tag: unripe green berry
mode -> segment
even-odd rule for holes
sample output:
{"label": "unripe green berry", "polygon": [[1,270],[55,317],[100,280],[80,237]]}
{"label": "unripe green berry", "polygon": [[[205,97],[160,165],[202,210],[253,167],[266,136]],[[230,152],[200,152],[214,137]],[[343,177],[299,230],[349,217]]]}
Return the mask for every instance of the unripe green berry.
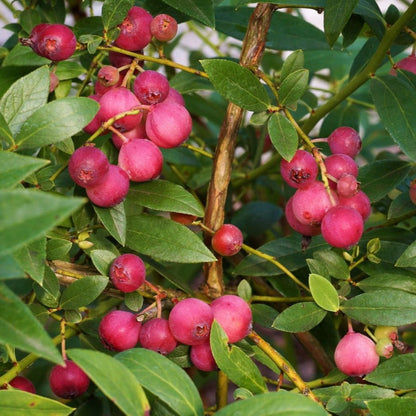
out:
{"label": "unripe green berry", "polygon": [[393,341],[398,339],[398,328],[393,326],[377,326],[375,329],[374,336],[379,340],[383,338],[387,338]]}
{"label": "unripe green berry", "polygon": [[394,347],[390,338],[385,337],[379,339],[376,344],[376,351],[379,356],[387,358],[387,359],[393,357]]}

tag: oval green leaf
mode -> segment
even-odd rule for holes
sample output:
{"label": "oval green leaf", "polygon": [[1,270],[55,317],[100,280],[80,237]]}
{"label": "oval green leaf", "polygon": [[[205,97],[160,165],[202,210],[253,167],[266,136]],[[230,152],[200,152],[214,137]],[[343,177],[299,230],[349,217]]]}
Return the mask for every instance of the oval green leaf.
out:
{"label": "oval green leaf", "polygon": [[271,141],[273,145],[281,156],[285,159],[289,161],[293,158],[298,146],[298,136],[295,128],[286,117],[279,113],[275,113],[269,118],[268,125],[268,131]]}
{"label": "oval green leaf", "polygon": [[316,303],[322,308],[328,311],[335,312],[339,310],[339,299],[338,294],[336,290],[329,280],[324,277],[317,274],[311,273],[309,276],[309,286],[311,290],[312,295]]}
{"label": "oval green leaf", "polygon": [[395,398],[376,400],[371,400],[367,402],[368,408],[373,416],[388,416],[407,415],[411,415],[416,407],[416,399],[411,397],[395,397]]}
{"label": "oval green leaf", "polygon": [[283,64],[280,77],[282,81],[289,75],[294,72],[296,71],[304,68],[304,55],[303,50],[299,49],[288,55]]}
{"label": "oval green leaf", "polygon": [[164,356],[153,351],[141,348],[136,348],[121,352],[114,357],[127,367],[141,383],[143,387],[157,397],[168,406],[177,414],[183,416],[202,416],[204,413],[203,405],[200,397],[195,385],[183,369]]}
{"label": "oval green leaf", "polygon": [[416,276],[408,274],[396,272],[391,273],[378,273],[374,274],[359,282],[357,284],[361,289],[367,292],[375,290],[389,290],[393,289],[397,290],[401,290],[409,293],[416,294]]}
{"label": "oval green leaf", "polygon": [[406,248],[406,249],[398,259],[395,265],[397,267],[415,267],[416,265],[416,241],[415,241]]}
{"label": "oval green leaf", "polygon": [[306,91],[308,87],[309,75],[309,71],[306,69],[298,69],[287,76],[282,82],[279,89],[279,104],[296,109],[296,103],[303,95]]}
{"label": "oval green leaf", "polygon": [[116,240],[123,246],[125,245],[126,235],[126,216],[124,207],[124,203],[121,203],[111,208],[102,208],[94,205],[94,209],[98,217],[104,226],[111,235]]}

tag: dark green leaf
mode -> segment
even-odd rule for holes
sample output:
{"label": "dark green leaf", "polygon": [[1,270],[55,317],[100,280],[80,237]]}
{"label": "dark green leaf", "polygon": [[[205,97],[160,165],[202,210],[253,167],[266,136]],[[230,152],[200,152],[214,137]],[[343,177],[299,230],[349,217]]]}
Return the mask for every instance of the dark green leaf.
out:
{"label": "dark green leaf", "polygon": [[0,390],[0,407],[2,416],[66,416],[71,414],[75,409],[57,401],[46,397],[29,393],[17,389],[15,390]]}
{"label": "dark green leaf", "polygon": [[70,97],[57,100],[55,100],[38,109],[30,117],[26,119],[16,137],[16,141],[20,148],[33,148],[40,147],[61,141],[69,137],[78,132],[90,122],[99,109],[99,104],[90,98],[84,97]]}
{"label": "dark green leaf", "polygon": [[42,284],[45,269],[46,247],[46,238],[41,238],[27,244],[14,252],[13,256],[16,261],[22,268],[30,277],[32,279],[39,284]]}
{"label": "dark green leaf", "polygon": [[207,59],[200,61],[203,67],[217,91],[226,99],[247,110],[257,112],[266,110],[270,104],[270,100],[267,92],[257,77],[248,69],[232,61],[223,59]]}
{"label": "dark green leaf", "polygon": [[416,161],[416,149],[415,145],[416,137],[416,120],[414,116],[414,109],[416,105],[416,93],[415,89],[409,87],[407,83],[393,76],[387,75],[388,76],[375,77],[371,80],[370,87],[371,93],[378,113],[385,127],[393,139],[400,147],[402,151],[412,159]]}
{"label": "dark green leaf", "polygon": [[48,260],[69,260],[68,254],[72,247],[73,243],[67,240],[58,238],[52,238],[47,241],[47,248],[46,255]]}
{"label": "dark green leaf", "polygon": [[407,215],[413,212],[416,212],[416,206],[410,199],[408,192],[403,192],[393,200],[389,207],[387,219],[398,218],[402,216]]}
{"label": "dark green leaf", "polygon": [[25,244],[43,235],[55,225],[64,219],[81,206],[84,200],[77,198],[67,198],[37,191],[27,190],[2,190],[0,193],[0,251],[3,255],[12,252],[21,247]]}
{"label": "dark green leaf", "polygon": [[94,209],[98,217],[104,226],[110,234],[113,237],[123,246],[125,245],[126,235],[126,216],[124,208],[124,203],[121,203],[116,206],[112,208],[102,208],[94,205]]}
{"label": "dark green leaf", "polygon": [[97,298],[102,292],[108,284],[108,278],[104,276],[95,276],[89,275],[73,282],[72,284],[63,291],[60,302],[60,307],[63,309],[76,309],[82,306],[86,306]]}
{"label": "dark green leaf", "polygon": [[215,261],[215,257],[198,236],[187,227],[165,218],[158,216],[144,214],[128,218],[127,227],[127,246],[139,252],[163,261],[182,263],[194,263]]}
{"label": "dark green leaf", "polygon": [[83,349],[71,349],[67,351],[69,357],[79,365],[103,393],[125,414],[131,416],[144,416],[149,409],[149,404],[145,394],[141,385],[131,371],[124,365],[120,361],[116,360],[111,356],[102,352]]}
{"label": "dark green leaf", "polygon": [[204,213],[203,208],[198,200],[181,186],[166,180],[153,180],[153,181],[131,184],[129,192],[129,197],[133,199],[137,204],[155,210],[181,213],[203,217]]}
{"label": "dark green leaf", "polygon": [[197,75],[183,71],[178,73],[169,80],[170,86],[175,89],[182,94],[203,90],[212,90],[214,89],[210,81]]}
{"label": "dark green leaf", "polygon": [[9,344],[24,351],[32,353],[56,363],[62,363],[62,358],[49,336],[27,306],[9,289],[4,285],[0,283],[0,342],[3,344]]}
{"label": "dark green leaf", "polygon": [[0,188],[3,189],[13,188],[24,179],[37,170],[51,162],[43,159],[25,156],[10,152],[0,152]]}
{"label": "dark green leaf", "polygon": [[127,307],[131,310],[135,312],[137,312],[142,308],[144,300],[143,296],[139,293],[135,291],[136,292],[131,292],[125,293],[124,298],[124,302]]}
{"label": "dark green leaf", "polygon": [[110,250],[96,249],[95,250],[91,250],[90,255],[92,261],[95,267],[102,275],[106,276],[110,275],[109,274],[110,267],[113,260],[119,255]]}
{"label": "dark green leaf", "polygon": [[333,312],[337,312],[339,308],[339,299],[338,294],[336,290],[329,280],[317,274],[310,273],[309,278],[309,286],[311,290],[311,293],[315,301],[319,306],[325,310]]}
{"label": "dark green leaf", "polygon": [[366,292],[376,290],[389,290],[393,289],[397,290],[401,290],[409,293],[416,294],[416,275],[401,273],[397,272],[391,273],[377,273],[372,275],[361,281],[357,284],[360,288]]}
{"label": "dark green leaf", "polygon": [[301,302],[290,306],[277,316],[272,325],[276,329],[288,332],[303,332],[308,331],[316,326],[323,320],[327,313],[325,310],[319,307],[313,302]]}
{"label": "dark green leaf", "polygon": [[258,368],[253,362],[240,348],[235,345],[228,345],[228,339],[225,333],[219,324],[214,320],[211,329],[210,342],[213,355],[218,366],[227,376],[231,380],[239,387],[243,387],[254,393],[261,393],[266,391],[267,389],[266,385]]}
{"label": "dark green leaf", "polygon": [[214,7],[213,0],[162,0],[167,4],[172,7],[184,13],[192,18],[197,20],[208,26],[213,28],[215,26]]}
{"label": "dark green leaf", "polygon": [[359,295],[342,303],[340,308],[345,314],[351,318],[368,325],[400,326],[416,322],[416,295],[396,290],[376,290]]}
{"label": "dark green leaf", "polygon": [[268,125],[268,130],[271,141],[273,145],[279,153],[285,159],[289,161],[293,158],[298,146],[298,135],[295,128],[288,119],[279,113],[275,113],[269,118]]}
{"label": "dark green leaf", "polygon": [[313,252],[313,257],[318,260],[325,265],[328,271],[330,276],[340,280],[346,280],[350,278],[350,272],[347,264],[341,255],[336,252],[332,250],[322,250]]}
{"label": "dark green leaf", "polygon": [[113,28],[122,22],[126,17],[128,12],[135,2],[132,0],[105,0],[102,7],[101,15],[103,23],[104,29],[107,31]]}
{"label": "dark green leaf", "polygon": [[395,265],[397,267],[415,267],[416,265],[416,241],[415,241],[406,248],[406,249],[398,259]]}
{"label": "dark green leaf", "polygon": [[114,357],[127,367],[141,383],[143,387],[157,397],[173,411],[177,414],[183,416],[187,415],[202,416],[204,412],[202,401],[194,384],[185,371],[164,356],[153,351],[141,348],[137,348],[121,352]]}
{"label": "dark green leaf", "polygon": [[395,398],[376,400],[369,400],[367,403],[368,408],[373,416],[404,416],[409,415],[413,413],[416,406],[416,399],[411,397],[395,397]]}
{"label": "dark green leaf", "polygon": [[286,77],[282,82],[279,89],[279,102],[281,105],[296,109],[296,105],[297,101],[301,98],[306,91],[308,87],[309,75],[309,71],[306,69],[300,69],[293,72]]}

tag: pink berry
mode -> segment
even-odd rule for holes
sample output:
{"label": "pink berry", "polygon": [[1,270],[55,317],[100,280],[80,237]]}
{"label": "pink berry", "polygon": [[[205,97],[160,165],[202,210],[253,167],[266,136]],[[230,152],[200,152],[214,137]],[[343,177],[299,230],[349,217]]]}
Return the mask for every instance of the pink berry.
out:
{"label": "pink berry", "polygon": [[286,219],[291,228],[304,236],[312,237],[321,233],[320,225],[312,225],[304,224],[299,221],[294,214],[292,205],[293,201],[293,196],[287,202],[285,208],[285,213]]}
{"label": "pink berry", "polygon": [[315,226],[320,224],[325,214],[330,208],[338,203],[338,197],[334,191],[330,190],[329,193],[322,182],[315,181],[308,187],[304,189],[302,188],[297,189],[293,196],[292,205],[293,212],[298,221],[304,224]]}
{"label": "pink berry", "polygon": [[116,46],[129,51],[136,51],[145,48],[150,43],[152,38],[151,29],[150,29],[153,18],[149,12],[142,8],[134,5],[129,11],[126,17],[119,26],[120,30],[120,34],[114,42]]}
{"label": "pink berry", "polygon": [[56,88],[59,84],[59,79],[56,74],[55,72],[51,71],[50,73],[49,71],[50,81],[49,92],[52,93]]}
{"label": "pink berry", "polygon": [[163,355],[167,355],[175,349],[177,345],[177,341],[173,335],[169,327],[169,323],[167,319],[161,318],[155,318],[148,321],[143,324],[141,330],[139,340],[142,347],[151,350],[155,351]]}
{"label": "pink berry", "polygon": [[287,184],[295,188],[305,188],[312,184],[315,181],[318,174],[318,166],[313,156],[308,152],[302,149],[298,149],[292,159],[289,161],[282,159],[280,165],[280,170],[282,177]]}
{"label": "pink berry", "polygon": [[211,303],[211,308],[213,312],[214,318],[220,325],[227,335],[229,344],[230,343],[238,342],[247,336],[252,327],[252,312],[247,302],[239,296],[233,295],[224,295],[217,298]]}
{"label": "pink berry", "polygon": [[117,68],[113,66],[109,65],[104,65],[106,66],[101,67],[98,72],[97,75],[98,82],[104,86],[109,87],[107,86],[112,86],[116,85],[119,81],[120,77],[120,74]]}
{"label": "pink berry", "polygon": [[171,16],[167,14],[159,14],[152,19],[151,26],[151,32],[154,37],[158,40],[164,42],[170,41],[175,37],[177,33],[178,27],[177,21]]}
{"label": "pink berry", "polygon": [[56,396],[67,399],[73,399],[80,396],[86,392],[89,386],[90,380],[83,370],[75,363],[69,360],[65,360],[65,366],[58,365],[54,366],[50,374],[49,381],[51,389]]}
{"label": "pink berry", "polygon": [[165,102],[174,102],[180,105],[185,106],[185,101],[181,93],[180,93],[175,89],[172,87],[170,87],[169,90],[168,94],[164,101]]}
{"label": "pink berry", "polygon": [[185,107],[174,102],[168,102],[162,102],[155,105],[149,110],[146,121],[146,132],[148,137],[158,146],[164,148],[171,148],[176,147],[183,143],[188,137],[192,130],[192,119],[189,113]]}
{"label": "pink berry", "polygon": [[379,362],[379,357],[376,351],[374,342],[371,339],[364,335],[350,330],[340,341],[335,349],[334,358],[336,364],[339,370],[345,374],[351,376],[363,376],[375,370]]}
{"label": "pink berry", "polygon": [[34,26],[28,38],[23,38],[19,40],[22,45],[31,47],[34,52],[39,55],[39,49],[38,47],[40,42],[42,38],[42,34],[45,29],[50,26],[50,23],[41,23],[35,26]]}
{"label": "pink berry", "polygon": [[[341,176],[348,174],[358,177],[358,167],[354,160],[349,156],[341,153],[328,156],[325,160],[325,165],[327,173],[329,176],[329,184],[332,189],[336,189],[336,182]],[[334,178],[336,181],[334,181],[330,178]]]}
{"label": "pink berry", "polygon": [[207,341],[201,344],[191,346],[190,351],[190,357],[191,361],[195,367],[202,371],[209,372],[214,371],[218,369],[218,367],[213,356],[211,348],[209,341]]}
{"label": "pink berry", "polygon": [[151,105],[156,104],[164,100],[168,96],[169,90],[169,83],[167,78],[162,74],[156,71],[150,70],[145,70],[138,75],[134,81],[133,88],[134,93],[137,97],[141,103]]}
{"label": "pink berry", "polygon": [[110,165],[106,155],[98,148],[91,146],[82,146],[74,151],[69,160],[68,166],[68,170],[71,177],[78,185],[85,188],[95,186],[101,182],[108,172]]}
{"label": "pink berry", "polygon": [[107,349],[115,351],[123,351],[134,347],[138,344],[142,323],[137,321],[135,314],[127,311],[117,310],[110,312],[103,317],[99,325],[99,334],[101,342]]}
{"label": "pink berry", "polygon": [[240,229],[236,226],[232,224],[223,224],[214,234],[211,241],[212,246],[214,250],[218,253],[223,256],[231,256],[237,254],[240,250],[242,246],[243,242],[243,235]]}
{"label": "pink berry", "polygon": [[339,204],[353,208],[358,211],[361,215],[365,222],[371,213],[371,204],[370,200],[366,194],[362,191],[358,191],[356,194],[348,198],[340,196],[339,199]]}
{"label": "pink berry", "polygon": [[118,158],[118,164],[127,174],[130,180],[136,182],[145,182],[159,177],[162,171],[163,163],[163,156],[159,148],[152,142],[146,139],[133,139],[121,146]]}
{"label": "pink berry", "polygon": [[213,313],[211,307],[206,303],[196,298],[187,298],[177,303],[172,309],[169,316],[169,327],[174,337],[180,342],[187,345],[195,345],[200,344],[209,339],[210,331],[213,318]]}
{"label": "pink berry", "polygon": [[[98,111],[95,116],[93,118],[89,123],[89,124],[85,126],[83,130],[88,134],[92,134],[96,132],[101,126],[102,122],[99,115]],[[97,94],[93,94],[88,97],[89,98],[99,103],[102,96]]]}
{"label": "pink berry", "polygon": [[[413,53],[397,62],[395,66],[397,69],[401,69],[409,72],[416,73],[416,57]],[[392,75],[396,75],[397,74],[397,70],[393,67],[390,71],[391,76]]]}
{"label": "pink berry", "polygon": [[410,183],[409,194],[410,199],[415,205],[416,203],[416,180],[414,180]]}
{"label": "pink berry", "polygon": [[338,205],[328,210],[328,211],[322,219],[321,228],[322,235],[326,242],[332,246],[345,249],[348,249],[358,243],[362,235],[364,226],[363,223],[363,219],[360,213],[356,210],[347,206]]}
{"label": "pink berry", "polygon": [[347,155],[354,159],[360,151],[361,147],[361,139],[358,133],[355,129],[346,126],[342,126],[334,130],[328,137],[328,144],[332,153],[335,154],[339,153]]}
{"label": "pink berry", "polygon": [[35,387],[31,381],[27,378],[23,376],[17,376],[8,383],[14,388],[31,393],[36,394],[36,390]]}
{"label": "pink berry", "polygon": [[97,206],[108,208],[117,205],[122,202],[127,195],[130,183],[129,178],[126,172],[118,166],[110,164],[107,174],[102,179],[96,186],[86,188],[88,198]]}
{"label": "pink berry", "polygon": [[139,256],[131,253],[127,253],[119,256],[112,262],[110,269],[110,277],[115,287],[123,292],[132,292],[138,289],[145,281],[146,271],[145,264]]}
{"label": "pink berry", "polygon": [[337,193],[339,197],[348,198],[353,196],[360,190],[359,187],[359,182],[358,182],[356,177],[353,175],[346,173],[341,176],[338,180],[336,187]]}

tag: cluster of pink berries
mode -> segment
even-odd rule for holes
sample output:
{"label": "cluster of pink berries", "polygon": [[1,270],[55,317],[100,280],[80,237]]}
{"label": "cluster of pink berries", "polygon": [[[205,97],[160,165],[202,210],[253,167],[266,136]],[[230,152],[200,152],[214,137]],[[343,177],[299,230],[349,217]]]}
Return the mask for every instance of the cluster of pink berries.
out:
{"label": "cluster of pink berries", "polygon": [[324,159],[325,174],[329,184],[328,190],[323,183],[317,179],[319,168],[315,158],[307,151],[298,149],[291,161],[282,160],[280,167],[281,174],[286,183],[297,189],[292,197],[288,200],[285,210],[287,221],[292,228],[303,235],[311,237],[320,234],[332,246],[345,249],[349,249],[359,241],[363,232],[364,222],[369,216],[371,212],[371,206],[369,198],[360,188],[357,179],[358,167],[354,159],[360,151],[361,141],[359,134],[351,127],[339,127],[331,133],[327,140],[330,149],[332,153]]}

